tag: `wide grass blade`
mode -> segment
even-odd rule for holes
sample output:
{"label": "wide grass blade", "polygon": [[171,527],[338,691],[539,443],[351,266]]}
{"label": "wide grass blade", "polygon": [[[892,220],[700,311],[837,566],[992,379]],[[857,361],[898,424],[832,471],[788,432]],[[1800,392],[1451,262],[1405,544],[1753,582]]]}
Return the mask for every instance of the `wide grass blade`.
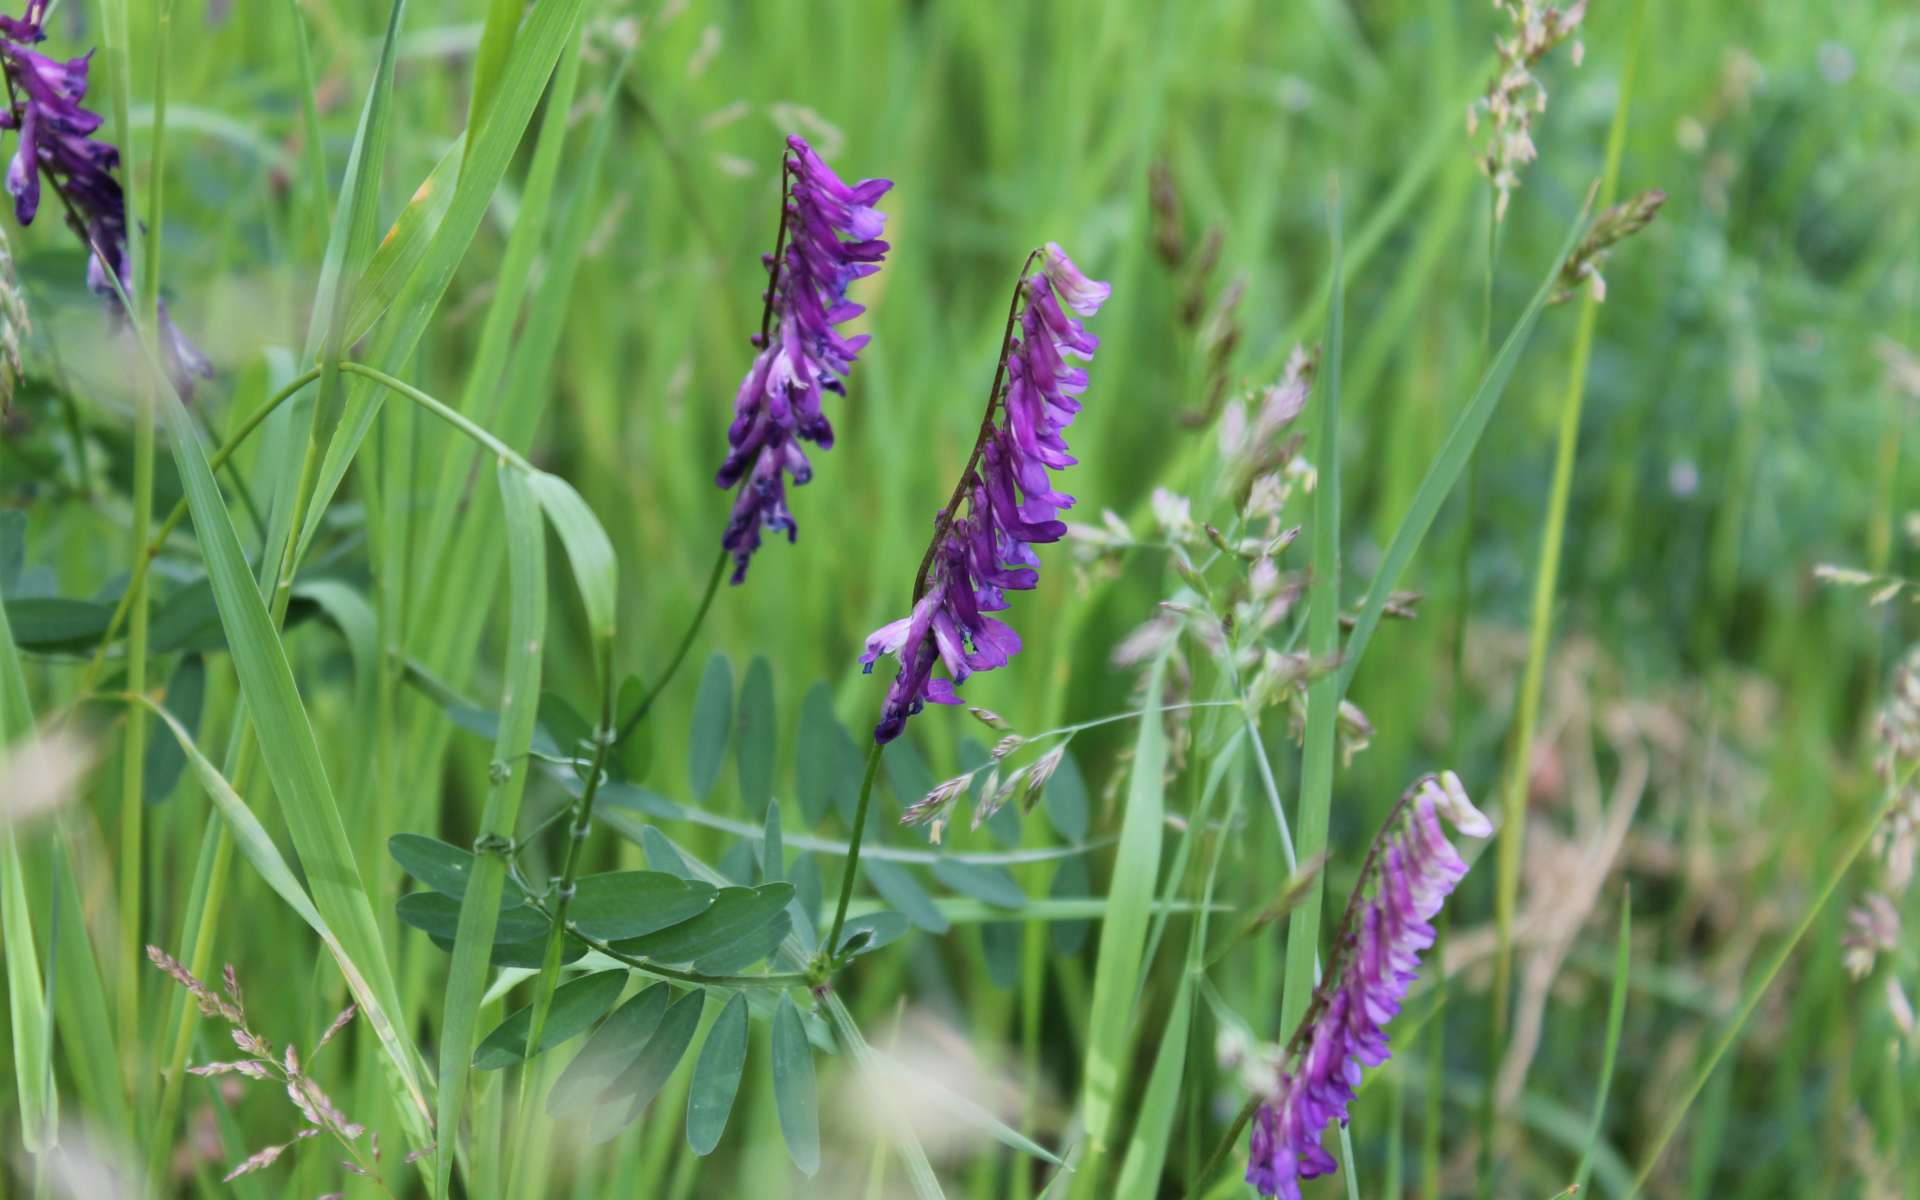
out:
{"label": "wide grass blade", "polygon": [[565,549],[588,620],[592,636],[601,643],[611,639],[616,631],[618,566],[612,544],[596,516],[572,486],[557,476],[535,471],[528,483]]}
{"label": "wide grass blade", "polygon": [[[514,838],[529,765],[528,755],[537,715],[547,614],[545,533],[539,506],[525,473],[503,464],[497,471],[505,518],[510,594],[503,713],[496,736],[493,759],[493,778],[481,819],[482,836],[504,846]],[[455,1145],[458,1136],[477,1022],[506,873],[506,859],[499,853],[477,854],[464,896],[446,989],[440,1056],[439,1137],[435,1172],[437,1196],[448,1196]]]}
{"label": "wide grass blade", "polygon": [[1121,1196],[1154,1195],[1163,1170],[1179,1100],[1188,1050],[1194,988],[1189,977],[1184,977],[1176,987],[1174,1005],[1162,1028],[1161,1039],[1122,1166],[1116,1193]]}
{"label": "wide grass blade", "polygon": [[1094,1188],[1122,1098],[1135,1023],[1135,994],[1158,870],[1165,818],[1164,777],[1167,741],[1159,712],[1165,665],[1162,659],[1152,668],[1136,741],[1112,878],[1126,883],[1109,889],[1098,947],[1081,1102],[1086,1142],[1074,1194],[1088,1194]]}

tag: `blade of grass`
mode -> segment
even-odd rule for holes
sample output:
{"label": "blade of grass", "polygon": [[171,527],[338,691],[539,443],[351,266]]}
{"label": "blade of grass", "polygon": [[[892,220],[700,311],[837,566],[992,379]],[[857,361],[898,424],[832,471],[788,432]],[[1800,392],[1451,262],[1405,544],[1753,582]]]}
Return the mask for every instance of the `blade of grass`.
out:
{"label": "blade of grass", "polygon": [[[547,613],[545,533],[538,502],[524,473],[504,466],[497,471],[504,512],[510,580],[510,602],[502,720],[496,735],[490,787],[481,819],[481,837],[498,845],[513,840],[530,762],[528,755],[537,714]],[[500,853],[478,853],[460,913],[447,985],[440,1054],[439,1141],[435,1159],[435,1193],[450,1196],[450,1180],[482,998],[506,872],[506,858]]]}
{"label": "blade of grass", "polygon": [[[1328,663],[1339,649],[1340,486],[1339,429],[1344,281],[1340,199],[1336,182],[1329,199],[1332,248],[1327,334],[1323,360],[1318,419],[1313,436],[1313,456],[1319,475],[1313,502],[1312,574],[1309,587],[1308,644],[1314,662]],[[1313,861],[1327,847],[1335,741],[1340,691],[1334,672],[1323,669],[1310,683],[1302,755],[1301,789],[1296,808],[1294,861]],[[1288,923],[1279,1040],[1285,1044],[1305,1011],[1318,978],[1317,946],[1325,888],[1322,872],[1309,879]]]}
{"label": "blade of grass", "polygon": [[525,7],[520,0],[491,0],[474,63],[467,122],[469,131],[480,128],[491,103]]}
{"label": "blade of grass", "polygon": [[1192,1011],[1194,956],[1190,951],[1181,982],[1176,987],[1173,1009],[1169,1012],[1120,1173],[1116,1194],[1123,1196],[1156,1194],[1165,1162],[1185,1068]]}
{"label": "blade of grass", "polygon": [[1124,1086],[1134,1026],[1134,999],[1158,869],[1164,822],[1165,731],[1159,714],[1165,667],[1165,658],[1155,661],[1149,675],[1112,877],[1129,883],[1110,888],[1098,946],[1081,1103],[1085,1141],[1072,1195],[1089,1195],[1097,1185]]}
{"label": "blade of grass", "polygon": [[1595,1151],[1603,1126],[1623,1024],[1631,973],[1631,891],[1629,887],[1623,891],[1613,978],[1610,994],[1602,1064],[1585,1146],[1577,1167],[1573,1189],[1576,1193],[1583,1190],[1591,1175]]}
{"label": "blade of grass", "polygon": [[191,734],[166,710],[150,698],[128,695],[128,699],[150,710],[161,719],[180,745],[194,774],[232,832],[238,850],[269,885],[322,940],[340,968],[353,997],[399,1072],[414,1104],[425,1106],[412,1077],[414,1059],[411,1047],[388,1015],[394,1010],[316,906],[255,815],[220,772],[195,745]]}
{"label": "blade of grass", "polygon": [[[586,0],[557,0],[532,7],[509,53],[493,103],[478,134],[471,137],[446,215],[434,230],[422,262],[382,320],[373,360],[391,372],[410,359],[474,237],[564,46],[576,37]],[[324,513],[378,413],[380,396],[362,391],[349,400],[347,417],[327,448],[314,504],[298,537],[295,558],[303,557]]]}
{"label": "blade of grass", "polygon": [[[556,72],[533,157],[522,191],[521,208],[494,279],[496,291],[476,343],[474,360],[458,403],[459,411],[491,422],[481,398],[496,393],[509,361],[537,253],[548,230],[542,216],[549,212],[580,73],[579,42],[568,44]],[[426,598],[450,573],[443,557],[455,522],[469,508],[457,502],[473,469],[474,454],[464,447],[453,447],[444,455],[433,495],[436,499],[421,548],[416,595]],[[450,198],[452,190],[450,178],[436,186]],[[517,18],[519,5],[508,3]]]}
{"label": "blade of grass", "polygon": [[[286,654],[212,475],[195,425],[169,387],[161,386],[164,415],[222,626],[256,734],[257,743],[313,890],[313,901],[369,991],[369,1002],[387,1014],[401,1011],[379,930],[322,761],[313,728],[302,706]],[[423,1144],[430,1115],[417,1055],[391,1026],[381,1033],[406,1097],[400,1107]]]}
{"label": "blade of grass", "polygon": [[[0,936],[3,940],[10,1015],[10,1044],[21,1140],[38,1161],[57,1143],[58,1097],[54,1089],[50,1053],[53,1027],[40,972],[22,864],[11,819],[0,815]],[[0,750],[22,742],[32,732],[33,718],[20,664],[4,605],[0,605]]]}
{"label": "blade of grass", "polygon": [[1339,695],[1346,695],[1365,650],[1382,617],[1388,599],[1447,496],[1465,468],[1510,379],[1541,312],[1557,284],[1560,267],[1586,227],[1590,200],[1575,218],[1527,308],[1521,314],[1452,427],[1417,490],[1406,515],[1400,521],[1370,585],[1363,606],[1345,646],[1339,669]]}
{"label": "blade of grass", "polygon": [[75,876],[70,832],[63,829],[55,836],[50,852],[59,907],[68,917],[56,923],[52,940],[59,967],[60,1006],[53,1016],[83,1110],[109,1135],[130,1146],[134,1136],[133,1114],[122,1088],[119,1044],[114,1032],[111,1001],[84,919],[86,909]]}

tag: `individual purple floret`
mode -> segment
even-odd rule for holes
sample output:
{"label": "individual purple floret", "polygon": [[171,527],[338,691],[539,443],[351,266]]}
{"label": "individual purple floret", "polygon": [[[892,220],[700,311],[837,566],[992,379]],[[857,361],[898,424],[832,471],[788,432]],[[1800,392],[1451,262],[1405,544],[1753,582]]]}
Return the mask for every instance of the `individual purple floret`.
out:
{"label": "individual purple floret", "polygon": [[753,340],[760,350],[739,389],[729,433],[730,450],[715,479],[718,487],[740,487],[722,545],[736,562],[731,582],[741,584],[764,529],[782,530],[793,542],[798,528],[784,496],[787,476],[797,485],[808,482],[812,469],[798,442],[802,439],[830,449],[834,433],[821,407],[822,391],[844,394],[844,380],[868,336],[844,337],[835,329],[865,310],[845,298],[853,280],[876,273],[889,246],[879,239],[886,218],[872,206],[893,185],[886,179],[869,179],[850,186],[842,182],[802,137],[788,136],[783,169],[786,189],[782,221],[774,254],[765,260],[771,275],[762,330]]}
{"label": "individual purple floret", "polygon": [[[896,655],[901,668],[887,694],[874,738],[883,744],[894,739],[926,702],[959,704],[955,687],[973,672],[1004,666],[1022,645],[1017,633],[987,613],[1006,609],[1005,591],[1033,589],[1038,579],[1034,545],[1058,541],[1067,528],[1056,515],[1073,504],[1073,496],[1055,490],[1048,472],[1075,464],[1062,433],[1080,410],[1088,374],[1066,358],[1090,361],[1098,340],[1061,307],[1091,317],[1111,294],[1109,285],[1088,280],[1055,243],[1029,257],[1040,259],[1040,270],[1023,277],[1015,293],[1019,336],[1010,317],[1001,362],[981,434],[952,498],[936,519],[935,538],[922,564],[910,615],[880,628],[868,640],[861,660],[867,673],[882,654]],[[936,661],[946,669],[946,679],[932,675]],[[964,499],[966,516],[956,515]]]}
{"label": "individual purple floret", "polygon": [[[8,89],[8,104],[0,114],[0,128],[18,131],[18,144],[4,179],[20,224],[31,225],[41,206],[43,174],[62,200],[69,226],[90,246],[87,279],[89,289],[106,300],[117,319],[126,315],[101,259],[112,263],[122,289],[131,295],[134,286],[124,193],[113,172],[119,164],[119,151],[110,144],[92,139],[102,118],[82,106],[87,87],[91,53],[62,62],[28,47],[43,41],[46,0],[30,0],[21,18],[0,16],[0,59]],[[211,364],[171,321],[164,300],[158,306],[159,348],[180,396],[190,399],[196,377],[212,377]]]}
{"label": "individual purple floret", "polygon": [[1470,801],[1457,777],[1451,772],[1421,778],[1399,804],[1373,847],[1347,910],[1333,960],[1269,1093],[1253,1118],[1246,1180],[1263,1196],[1300,1200],[1299,1181],[1334,1172],[1337,1163],[1321,1144],[1322,1131],[1335,1119],[1345,1124],[1365,1068],[1382,1065],[1391,1054],[1384,1028],[1397,1014],[1418,966],[1420,952],[1432,945],[1436,934],[1428,922],[1469,868],[1445,835],[1440,817],[1464,835],[1482,839],[1492,833],[1491,823]]}

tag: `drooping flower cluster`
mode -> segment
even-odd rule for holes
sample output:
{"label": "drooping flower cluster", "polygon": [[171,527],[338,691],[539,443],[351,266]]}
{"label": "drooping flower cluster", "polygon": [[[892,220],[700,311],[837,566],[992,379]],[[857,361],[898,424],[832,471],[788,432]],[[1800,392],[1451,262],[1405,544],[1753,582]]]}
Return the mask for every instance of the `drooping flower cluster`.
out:
{"label": "drooping flower cluster", "polygon": [[[987,614],[1007,608],[1005,591],[1033,589],[1038,579],[1035,545],[1059,541],[1067,530],[1057,513],[1073,504],[1073,497],[1054,488],[1049,472],[1075,464],[1063,435],[1078,413],[1088,377],[1084,368],[1070,365],[1068,357],[1090,362],[1098,340],[1065,310],[1090,318],[1110,296],[1110,286],[1088,279],[1055,243],[1037,254],[1041,268],[1020,280],[1016,303],[1023,302],[1017,337],[1010,321],[1003,354],[1004,392],[999,378],[974,452],[949,504],[936,518],[936,534],[921,570],[910,615],[880,628],[868,640],[861,660],[867,673],[882,654],[896,655],[901,668],[887,694],[874,738],[883,744],[894,739],[925,702],[960,704],[955,687],[974,672],[1005,666],[1022,643],[1011,627]],[[945,666],[947,679],[932,675],[936,661]]]}
{"label": "drooping flower cluster", "polygon": [[1345,1122],[1365,1067],[1381,1066],[1391,1054],[1384,1028],[1398,1012],[1423,952],[1436,936],[1429,922],[1468,868],[1442,829],[1441,816],[1463,835],[1485,838],[1492,830],[1487,818],[1472,805],[1456,776],[1449,772],[1417,781],[1377,840],[1348,909],[1334,959],[1271,1090],[1254,1118],[1246,1180],[1264,1196],[1300,1200],[1299,1181],[1334,1172],[1337,1163],[1321,1144],[1322,1133],[1332,1121]]}
{"label": "drooping flower cluster", "polygon": [[[119,151],[111,144],[93,139],[102,118],[82,106],[87,88],[91,53],[62,62],[29,47],[43,41],[46,0],[30,0],[21,18],[0,16],[0,61],[7,83],[8,103],[0,115],[0,129],[16,130],[19,141],[5,177],[6,190],[14,198],[15,214],[21,225],[31,224],[40,209],[43,174],[61,199],[70,228],[89,245],[87,280],[90,291],[108,301],[110,310],[123,320],[126,315],[104,263],[111,263],[121,289],[131,295],[134,284],[124,192],[113,173],[119,164]],[[183,398],[190,398],[195,379],[212,376],[211,364],[172,322],[163,300],[158,307],[158,344],[172,380]]]}
{"label": "drooping flower cluster", "polygon": [[752,340],[760,349],[736,396],[735,416],[728,433],[730,450],[715,479],[720,488],[740,487],[722,545],[734,558],[733,584],[742,583],[763,529],[783,530],[792,542],[798,528],[786,501],[786,477],[798,485],[808,482],[812,467],[798,443],[802,439],[830,449],[834,433],[821,407],[822,391],[844,394],[844,379],[868,336],[843,337],[835,328],[865,311],[846,299],[851,282],[876,272],[889,246],[880,239],[885,216],[872,207],[892,185],[888,179],[871,179],[847,186],[799,135],[791,135],[783,168],[787,188],[781,230],[786,243],[765,260],[771,274],[762,331]]}

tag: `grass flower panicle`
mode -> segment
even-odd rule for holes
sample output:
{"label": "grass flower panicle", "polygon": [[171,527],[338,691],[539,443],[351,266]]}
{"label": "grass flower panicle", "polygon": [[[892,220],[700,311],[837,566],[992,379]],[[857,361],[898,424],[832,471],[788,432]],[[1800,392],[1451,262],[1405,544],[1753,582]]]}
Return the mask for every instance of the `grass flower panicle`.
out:
{"label": "grass flower panicle", "polygon": [[[15,218],[24,226],[33,222],[41,204],[43,174],[62,201],[70,228],[90,246],[87,274],[88,289],[108,302],[111,311],[124,320],[119,292],[133,292],[125,194],[114,174],[121,160],[117,147],[95,138],[103,119],[82,105],[88,88],[91,53],[63,62],[31,48],[44,40],[45,0],[30,0],[22,17],[0,16],[0,65],[4,70],[9,100],[0,115],[0,129],[16,130],[19,140],[5,177],[6,190],[14,199]],[[196,378],[212,377],[210,362],[173,322],[164,301],[158,305],[157,344],[181,398],[190,398]],[[119,285],[106,272],[110,263]]]}
{"label": "grass flower panicle", "polygon": [[811,478],[811,465],[798,443],[803,440],[830,449],[834,432],[822,408],[822,391],[844,394],[844,381],[868,335],[843,336],[837,328],[865,310],[846,298],[852,281],[877,272],[889,246],[879,238],[886,218],[873,206],[893,184],[882,178],[846,185],[800,136],[789,135],[783,166],[783,213],[775,251],[765,261],[770,274],[761,331],[751,340],[760,349],[738,390],[727,455],[716,476],[717,487],[740,489],[722,543],[735,561],[732,583],[742,583],[765,528],[786,532],[790,542],[797,538],[797,524],[786,502],[785,483],[805,484]]}
{"label": "grass flower panicle", "polygon": [[1391,1054],[1384,1028],[1398,1012],[1423,951],[1432,945],[1436,934],[1429,922],[1469,868],[1443,830],[1442,819],[1466,836],[1484,838],[1493,831],[1489,820],[1473,806],[1455,774],[1448,772],[1422,778],[1401,800],[1372,849],[1348,907],[1331,962],[1300,1027],[1289,1042],[1284,1062],[1252,1125],[1247,1181],[1265,1197],[1300,1198],[1299,1181],[1334,1172],[1337,1163],[1319,1142],[1323,1130],[1336,1119],[1344,1124],[1365,1068],[1383,1065]]}
{"label": "grass flower panicle", "polygon": [[[917,576],[911,613],[871,634],[860,662],[868,673],[882,655],[895,655],[901,667],[886,697],[874,738],[881,745],[894,739],[926,702],[961,704],[956,687],[972,673],[1004,666],[1022,645],[1012,627],[986,614],[1007,608],[1006,591],[1034,589],[1038,580],[1036,545],[1059,541],[1067,531],[1058,516],[1075,498],[1054,488],[1049,472],[1075,464],[1063,435],[1080,410],[1088,372],[1068,360],[1090,361],[1099,341],[1073,316],[1092,317],[1110,296],[1111,286],[1087,278],[1054,242],[1028,257],[1041,265],[1018,284],[995,381],[974,451],[948,504],[936,518],[936,532]],[[945,666],[947,678],[933,676],[936,663]],[[963,498],[968,506],[963,517],[956,512]]]}
{"label": "grass flower panicle", "polygon": [[[1587,0],[1576,0],[1564,9],[1540,5],[1537,0],[1495,0],[1494,7],[1509,19],[1510,34],[1494,39],[1501,68],[1482,97],[1469,106],[1467,118],[1469,136],[1476,134],[1483,114],[1491,126],[1478,162],[1496,192],[1495,220],[1504,219],[1512,192],[1518,189],[1520,171],[1539,156],[1530,132],[1534,119],[1547,109],[1547,92],[1533,70],[1554,47],[1575,34],[1585,15]],[[1584,45],[1575,37],[1570,54],[1576,67],[1584,57]]]}

